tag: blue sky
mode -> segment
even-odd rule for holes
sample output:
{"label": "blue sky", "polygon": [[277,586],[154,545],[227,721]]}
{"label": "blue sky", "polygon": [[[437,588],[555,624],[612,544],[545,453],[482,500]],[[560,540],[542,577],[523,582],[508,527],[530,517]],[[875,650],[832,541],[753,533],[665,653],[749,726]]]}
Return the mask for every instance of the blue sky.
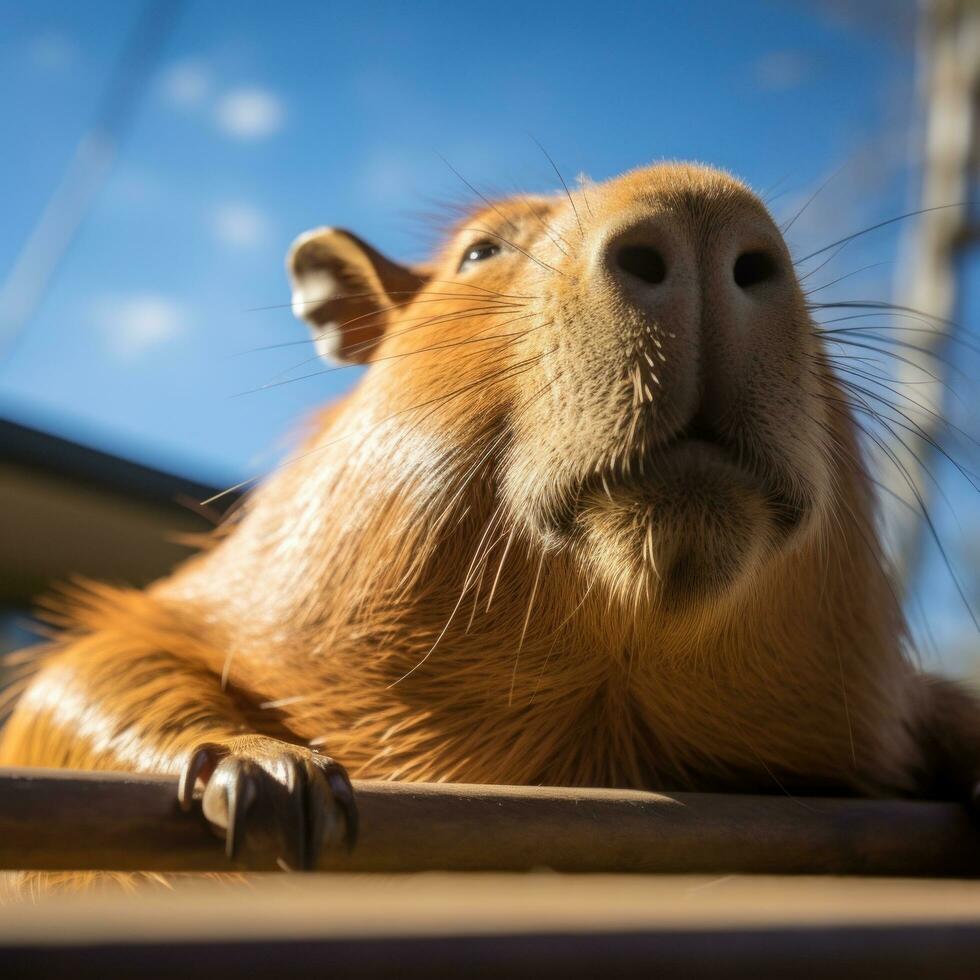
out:
{"label": "blue sky", "polygon": [[[906,163],[915,93],[906,5],[702,0],[631,3],[282,3],[187,0],[107,179],[28,327],[15,338],[0,335],[0,413],[220,485],[266,470],[288,445],[288,434],[306,412],[354,382],[356,372],[343,370],[245,395],[309,357],[303,345],[268,352],[256,348],[305,338],[289,311],[282,259],[294,235],[317,224],[346,225],[400,259],[423,257],[435,231],[422,217],[436,202],[468,196],[441,156],[484,190],[551,189],[555,178],[533,140],[538,139],[570,177],[583,171],[597,180],[661,157],[699,159],[730,169],[768,197],[777,216],[787,218],[829,176],[830,182],[791,230],[790,244],[799,254],[915,205],[915,186]],[[136,0],[8,2],[0,2],[0,110],[7,125],[0,167],[4,220],[0,226],[0,280],[6,276],[92,118],[125,38],[144,5]],[[860,239],[822,272],[826,280],[880,262],[825,295],[868,298],[892,295],[901,227]],[[949,587],[931,584],[943,629],[960,630]],[[976,516],[976,498],[948,480],[959,520]]]}

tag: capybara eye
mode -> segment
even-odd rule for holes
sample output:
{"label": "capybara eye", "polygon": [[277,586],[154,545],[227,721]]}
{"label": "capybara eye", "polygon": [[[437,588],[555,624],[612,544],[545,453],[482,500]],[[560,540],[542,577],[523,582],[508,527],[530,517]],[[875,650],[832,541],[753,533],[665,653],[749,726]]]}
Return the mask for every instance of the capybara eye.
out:
{"label": "capybara eye", "polygon": [[497,255],[501,250],[499,243],[488,241],[482,241],[468,247],[462,258],[458,271],[462,271],[464,268],[473,263],[482,261]]}

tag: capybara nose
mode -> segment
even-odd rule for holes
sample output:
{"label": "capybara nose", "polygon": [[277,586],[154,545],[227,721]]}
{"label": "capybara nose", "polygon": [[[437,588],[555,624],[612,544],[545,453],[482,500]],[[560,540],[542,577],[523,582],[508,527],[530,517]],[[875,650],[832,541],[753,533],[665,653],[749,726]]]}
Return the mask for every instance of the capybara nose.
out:
{"label": "capybara nose", "polygon": [[700,266],[703,260],[685,225],[670,214],[660,214],[618,223],[598,237],[594,253],[596,284],[611,291],[605,295],[613,310],[620,310],[626,318],[637,317],[653,329],[688,337],[698,330],[702,305],[703,284]]}
{"label": "capybara nose", "polygon": [[770,251],[763,249],[750,249],[740,253],[732,265],[732,280],[739,289],[747,290],[776,278],[779,272],[779,261]]}
{"label": "capybara nose", "polygon": [[[658,304],[676,287],[694,288],[709,283],[724,294],[734,291],[747,291],[777,278],[780,268],[780,258],[768,247],[739,247],[738,233],[726,235],[731,245],[718,248],[719,243],[700,243],[697,247],[658,223],[646,222],[619,233],[606,247],[605,263],[620,285],[639,305]],[[663,285],[663,290],[650,290]]]}
{"label": "capybara nose", "polygon": [[768,288],[783,279],[784,249],[773,237],[773,232],[764,230],[756,216],[732,216],[722,222],[694,222],[666,213],[647,217],[617,227],[601,239],[596,255],[600,277],[615,290],[615,302],[630,308],[661,329],[682,335],[703,332],[707,325],[704,318],[725,320],[731,328],[737,320],[745,328],[769,307],[782,302],[782,291]]}
{"label": "capybara nose", "polygon": [[658,285],[663,282],[667,274],[666,262],[660,251],[652,245],[632,244],[627,244],[618,249],[614,257],[615,264],[621,272],[649,285]]}
{"label": "capybara nose", "polygon": [[618,351],[639,400],[656,406],[666,428],[685,423],[708,406],[722,417],[750,382],[749,365],[775,340],[772,325],[783,321],[792,302],[789,256],[770,220],[755,207],[720,206],[712,197],[695,195],[684,206],[668,200],[653,212],[619,215],[594,238],[589,293],[606,302],[615,326]]}

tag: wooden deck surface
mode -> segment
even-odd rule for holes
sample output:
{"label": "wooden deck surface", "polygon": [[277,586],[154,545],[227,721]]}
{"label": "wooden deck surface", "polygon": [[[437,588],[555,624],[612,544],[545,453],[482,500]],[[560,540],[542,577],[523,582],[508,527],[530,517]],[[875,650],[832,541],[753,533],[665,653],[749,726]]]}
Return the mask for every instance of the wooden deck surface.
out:
{"label": "wooden deck surface", "polygon": [[726,876],[572,875],[540,872],[523,874],[370,874],[254,875],[235,885],[189,877],[170,888],[146,887],[131,893],[60,895],[5,908],[0,916],[0,976],[11,977],[203,976],[207,977],[310,976],[353,977],[533,976],[852,977],[980,977],[980,881]]}

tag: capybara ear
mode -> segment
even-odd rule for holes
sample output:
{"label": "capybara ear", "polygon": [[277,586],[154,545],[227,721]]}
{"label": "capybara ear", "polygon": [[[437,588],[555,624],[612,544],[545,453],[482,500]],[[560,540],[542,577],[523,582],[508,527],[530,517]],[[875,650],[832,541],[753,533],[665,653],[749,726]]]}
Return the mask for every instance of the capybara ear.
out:
{"label": "capybara ear", "polygon": [[369,360],[384,333],[391,311],[408,303],[427,279],[423,274],[393,262],[351,233],[341,229],[320,227],[298,237],[289,251],[286,264],[292,285],[292,307],[294,314],[310,324],[319,356],[347,363],[363,363]]}

